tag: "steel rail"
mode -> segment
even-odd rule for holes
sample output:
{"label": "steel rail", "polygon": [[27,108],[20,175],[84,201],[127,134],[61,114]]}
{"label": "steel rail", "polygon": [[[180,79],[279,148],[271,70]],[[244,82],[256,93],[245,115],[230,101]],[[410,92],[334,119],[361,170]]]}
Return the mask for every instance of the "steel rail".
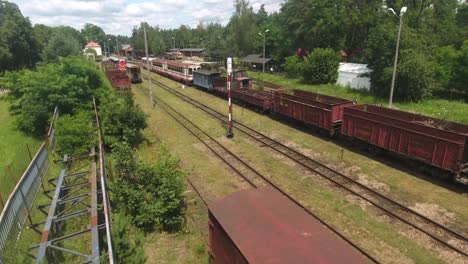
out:
{"label": "steel rail", "polygon": [[191,179],[189,178],[187,178],[187,180],[192,188],[193,188],[197,195],[198,195],[205,205],[206,206],[208,206],[208,202],[206,200],[201,194],[201,193],[197,187],[195,187],[195,186]]}
{"label": "steel rail", "polygon": [[[392,199],[345,175],[293,149],[242,123],[235,121],[234,126],[243,133],[280,153],[303,166],[309,170],[328,180],[334,184],[344,189],[354,195],[368,202],[388,215],[395,218],[427,235],[444,246],[468,258],[468,255],[464,251],[452,245],[448,241],[453,239],[457,239],[466,243],[468,240],[465,236],[409,208],[397,201]],[[362,194],[353,190],[350,184],[358,187],[369,194],[375,196],[374,198],[382,200],[397,208],[399,210],[418,218],[427,225],[432,225],[433,228],[442,229],[441,231],[451,236],[445,240],[422,228],[416,224],[395,213],[390,209],[386,208]],[[208,106],[189,97],[177,91],[162,83],[153,79],[151,80],[167,91],[224,122],[226,122],[225,115]],[[326,170],[324,172],[319,170]],[[258,137],[252,134],[258,135]],[[270,141],[269,143],[264,141]]]}
{"label": "steel rail", "polygon": [[[381,263],[366,252],[360,247],[338,231],[330,225],[320,218],[310,210],[295,199],[284,191],[277,185],[271,181],[271,180],[259,173],[257,174],[271,186],[282,194],[317,220],[342,239],[348,243],[366,257],[370,260],[375,263]],[[158,101],[160,105],[164,105],[162,109],[167,113],[187,130],[204,144],[207,145],[201,138],[197,136],[195,132],[192,131],[174,116],[167,111],[167,108],[176,113],[182,118],[193,124],[193,123],[158,97],[154,96]],[[223,145],[209,135],[208,135],[209,138],[217,144]],[[244,163],[236,154],[231,154]],[[217,156],[227,163],[219,154]],[[205,134],[207,133],[194,125],[196,127]],[[257,189],[259,187],[253,186]]]}
{"label": "steel rail", "polygon": [[93,96],[93,104],[95,113],[96,125],[98,132],[98,139],[99,161],[99,166],[100,174],[101,192],[103,203],[103,208],[105,220],[107,244],[108,245],[109,263],[112,264],[114,263],[114,256],[112,244],[111,226],[110,219],[110,210],[109,197],[107,191],[107,182],[106,180],[107,176],[105,170],[104,152],[104,148],[102,138],[102,134],[96,102]]}
{"label": "steel rail", "polygon": [[[222,160],[240,176],[246,181],[253,187],[256,188],[258,187],[252,180],[247,177],[237,168],[220,154],[197,134],[193,130],[189,128],[182,122],[165,108],[163,108],[170,116],[185,128],[201,142],[213,152],[216,156]],[[255,174],[260,177],[260,173],[253,168],[242,160],[238,158],[235,154],[230,151],[208,134],[200,128],[193,123],[163,101],[159,101],[165,106],[162,107],[167,107],[180,116],[185,120],[191,125],[201,132],[224,151],[244,166],[250,170]],[[157,96],[153,96],[157,99],[160,100]]]}

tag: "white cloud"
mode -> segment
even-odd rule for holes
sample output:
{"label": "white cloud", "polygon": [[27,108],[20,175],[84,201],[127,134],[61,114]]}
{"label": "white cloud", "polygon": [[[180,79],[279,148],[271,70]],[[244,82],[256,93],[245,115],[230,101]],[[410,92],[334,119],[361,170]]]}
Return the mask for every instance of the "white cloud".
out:
{"label": "white cloud", "polygon": [[[196,26],[200,21],[205,23],[210,22],[226,23],[234,10],[234,0],[158,0],[154,1],[144,0],[9,0],[18,4],[22,14],[30,18],[33,24],[39,23],[53,26],[64,25],[71,26],[77,29],[81,29],[85,23],[92,23],[98,25],[107,33],[111,34],[130,35],[133,27],[145,21],[152,25],[158,25],[163,28],[176,28],[183,24],[191,26]],[[267,11],[271,12],[279,10],[281,0],[250,0],[255,11],[258,9],[263,2]]]}

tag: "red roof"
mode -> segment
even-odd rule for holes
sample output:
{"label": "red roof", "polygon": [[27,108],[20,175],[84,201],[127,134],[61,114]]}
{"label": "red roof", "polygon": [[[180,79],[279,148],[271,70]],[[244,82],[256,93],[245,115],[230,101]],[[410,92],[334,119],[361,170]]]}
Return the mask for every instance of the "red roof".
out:
{"label": "red roof", "polygon": [[320,222],[279,192],[270,188],[260,188],[241,191],[209,205],[209,210],[242,254],[248,263],[326,263],[330,264],[353,263],[364,263],[368,262],[366,258],[349,244],[343,240]]}
{"label": "red roof", "polygon": [[89,42],[85,47],[86,48],[100,48],[101,46],[97,43],[93,42]]}

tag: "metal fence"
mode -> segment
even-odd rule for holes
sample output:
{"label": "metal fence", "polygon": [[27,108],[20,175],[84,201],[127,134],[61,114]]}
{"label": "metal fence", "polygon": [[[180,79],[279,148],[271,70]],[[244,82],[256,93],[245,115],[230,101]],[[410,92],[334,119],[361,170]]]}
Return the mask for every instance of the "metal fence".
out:
{"label": "metal fence", "polygon": [[53,152],[55,149],[55,124],[59,115],[59,110],[57,106],[55,108],[52,121],[47,134],[48,141],[43,143],[35,155],[7,200],[0,217],[0,264],[3,264],[2,257],[6,252],[8,245],[14,245],[21,233],[26,223],[27,218],[30,217],[30,213],[39,192],[39,188],[43,184],[43,180],[50,166],[48,156],[47,143],[51,144],[50,145]]}
{"label": "metal fence", "polygon": [[[33,206],[44,177],[48,170],[49,166],[48,151],[45,143],[43,143],[29,165],[7,201],[3,210],[0,216],[0,256],[4,254],[8,243],[10,243],[17,240],[22,231],[26,221]],[[1,257],[0,258],[0,263],[2,262]]]}

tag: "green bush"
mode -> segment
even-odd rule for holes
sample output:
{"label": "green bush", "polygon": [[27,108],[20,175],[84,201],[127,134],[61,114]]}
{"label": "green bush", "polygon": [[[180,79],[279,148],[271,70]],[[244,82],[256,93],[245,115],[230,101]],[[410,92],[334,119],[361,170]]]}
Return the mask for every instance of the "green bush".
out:
{"label": "green bush", "polygon": [[103,132],[107,145],[109,146],[117,142],[127,141],[132,147],[136,147],[142,140],[141,130],[147,126],[146,121],[146,116],[139,107],[135,106],[131,95],[125,95],[115,94],[117,95],[110,96],[104,99],[101,105],[100,118],[101,116],[101,124],[103,128]]}
{"label": "green bush", "polygon": [[56,126],[56,132],[57,130],[56,139],[57,143],[56,148],[58,153],[62,155],[66,154],[71,155],[84,154],[89,152],[89,149],[97,144],[97,136],[95,127],[91,125],[93,121],[92,117],[92,113],[83,111],[75,115],[63,115],[58,118]]}
{"label": "green bush", "polygon": [[16,121],[20,129],[26,133],[31,135],[38,136],[45,134],[47,124],[52,116],[55,107],[58,106],[62,114],[73,114],[78,112],[83,109],[92,110],[92,97],[102,95],[105,90],[110,90],[108,82],[103,80],[103,75],[96,69],[94,64],[79,58],[65,58],[57,62],[39,66],[35,71],[27,70],[6,73],[4,77],[0,78],[0,86],[10,91],[8,97],[12,104],[11,112],[16,116]]}
{"label": "green bush", "polygon": [[[136,232],[133,237],[130,236],[131,226],[131,218],[126,216],[122,214],[114,214],[112,226],[112,239],[114,251],[114,256],[116,263],[135,264],[145,263],[147,259],[144,249],[144,235],[140,232]],[[105,262],[104,260],[101,262]]]}
{"label": "green bush", "polygon": [[325,49],[317,48],[304,59],[302,70],[302,76],[305,82],[315,84],[324,84],[335,83],[337,79],[338,75],[338,71],[339,63],[341,59],[338,53],[331,49]]}
{"label": "green bush", "polygon": [[297,54],[295,54],[291,56],[285,58],[285,60],[284,64],[281,65],[286,72],[289,77],[294,77],[292,78],[298,77],[301,75],[302,67],[303,67],[301,59]]}
{"label": "green bush", "polygon": [[[142,161],[135,167],[133,172],[129,174],[125,173],[117,172],[118,177],[110,184],[111,190],[113,208],[117,209],[132,217],[132,223],[139,227],[149,229],[160,229],[168,231],[178,231],[183,226],[184,220],[184,213],[183,194],[185,190],[185,173],[179,166],[180,160],[171,154],[164,144],[157,153],[157,160],[153,165]],[[123,144],[114,149],[113,158],[123,157],[124,161],[116,161],[119,167],[127,171],[133,168],[130,162],[127,160],[129,156],[135,159],[135,155],[129,145]]]}
{"label": "green bush", "polygon": [[[413,53],[403,57],[398,68],[396,79],[394,94],[394,98],[409,101],[417,101],[429,97],[433,88],[434,82],[435,64],[430,61],[428,61],[424,55],[419,53]],[[391,69],[387,69],[387,76],[391,75],[388,71]]]}

